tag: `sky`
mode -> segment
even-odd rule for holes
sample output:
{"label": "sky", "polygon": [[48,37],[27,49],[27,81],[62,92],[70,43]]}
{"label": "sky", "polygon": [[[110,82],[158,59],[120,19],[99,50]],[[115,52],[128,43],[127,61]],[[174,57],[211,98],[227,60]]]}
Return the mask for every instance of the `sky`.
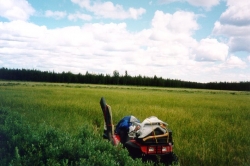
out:
{"label": "sky", "polygon": [[0,0],[0,68],[19,69],[34,69],[42,71],[66,72],[79,73],[105,74],[113,75],[113,71],[118,71],[120,75],[125,75],[126,70],[130,76],[145,76],[152,77],[156,75],[158,77],[206,83],[207,82],[229,82],[250,81],[250,0],[137,0],[35,0]]}

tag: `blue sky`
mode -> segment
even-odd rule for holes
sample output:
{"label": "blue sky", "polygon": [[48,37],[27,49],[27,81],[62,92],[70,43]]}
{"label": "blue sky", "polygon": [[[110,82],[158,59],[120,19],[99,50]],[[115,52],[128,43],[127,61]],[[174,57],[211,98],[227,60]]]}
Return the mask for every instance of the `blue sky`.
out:
{"label": "blue sky", "polygon": [[100,0],[54,0],[50,1],[38,0],[0,0],[0,67],[34,69],[59,72],[66,71],[85,74],[86,72],[100,74],[112,74],[115,69],[122,75],[127,71],[129,75],[155,76],[166,78],[200,82],[227,81],[250,81],[250,4],[250,0],[209,0],[129,0],[125,1],[115,0],[110,1]]}

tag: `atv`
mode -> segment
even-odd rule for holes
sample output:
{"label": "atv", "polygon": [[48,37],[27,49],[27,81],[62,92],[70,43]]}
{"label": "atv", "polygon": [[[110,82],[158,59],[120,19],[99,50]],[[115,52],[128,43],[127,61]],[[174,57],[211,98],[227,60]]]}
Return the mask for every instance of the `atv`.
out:
{"label": "atv", "polygon": [[[139,130],[128,133],[126,142],[121,145],[128,150],[130,156],[135,159],[140,157],[144,161],[152,161],[156,163],[163,163],[167,165],[178,165],[178,160],[177,156],[173,153],[173,145],[174,145],[172,137],[172,130],[168,128],[168,124],[160,120],[157,117],[153,116],[145,119],[142,123],[135,122],[131,125],[139,126]],[[103,138],[108,140],[115,146],[121,143],[121,139],[119,134],[115,133],[112,116],[111,107],[107,105],[104,98],[102,96],[100,103],[104,117],[104,131]]]}

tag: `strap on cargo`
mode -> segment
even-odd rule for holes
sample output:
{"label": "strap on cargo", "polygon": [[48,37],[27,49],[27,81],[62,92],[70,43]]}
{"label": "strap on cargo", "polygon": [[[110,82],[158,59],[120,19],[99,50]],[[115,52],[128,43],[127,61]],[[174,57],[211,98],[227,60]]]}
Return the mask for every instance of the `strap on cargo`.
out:
{"label": "strap on cargo", "polygon": [[143,141],[145,141],[149,139],[155,138],[156,140],[156,138],[165,137],[169,135],[170,134],[166,133],[165,134],[154,136],[150,136],[143,138]]}
{"label": "strap on cargo", "polygon": [[[149,119],[147,119],[150,123],[152,127],[152,130],[154,134],[155,135],[149,137],[155,138],[156,142],[156,144],[157,142],[158,144],[157,139],[155,132],[153,128],[152,123]],[[147,136],[146,138],[148,138]],[[144,139],[143,138],[143,140],[144,140]]]}

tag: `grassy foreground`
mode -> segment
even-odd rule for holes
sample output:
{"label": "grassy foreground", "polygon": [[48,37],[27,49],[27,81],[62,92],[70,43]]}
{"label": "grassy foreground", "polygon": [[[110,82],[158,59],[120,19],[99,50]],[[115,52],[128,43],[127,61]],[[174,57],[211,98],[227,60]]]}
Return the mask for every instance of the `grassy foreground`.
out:
{"label": "grassy foreground", "polygon": [[87,123],[91,125],[91,129],[101,137],[103,126],[103,118],[99,103],[101,97],[104,96],[108,104],[112,107],[114,122],[117,123],[123,116],[132,114],[141,120],[153,115],[168,123],[174,134],[175,148],[174,150],[178,157],[181,165],[250,165],[250,134],[249,130],[250,122],[250,92],[244,92],[219,91],[203,90],[181,89],[154,88],[150,87],[110,86],[71,84],[28,83],[22,82],[2,82],[0,84],[0,108],[7,108],[13,111],[19,112],[34,128],[42,124],[56,128],[63,133],[65,132],[73,135],[79,133],[79,127]]}

